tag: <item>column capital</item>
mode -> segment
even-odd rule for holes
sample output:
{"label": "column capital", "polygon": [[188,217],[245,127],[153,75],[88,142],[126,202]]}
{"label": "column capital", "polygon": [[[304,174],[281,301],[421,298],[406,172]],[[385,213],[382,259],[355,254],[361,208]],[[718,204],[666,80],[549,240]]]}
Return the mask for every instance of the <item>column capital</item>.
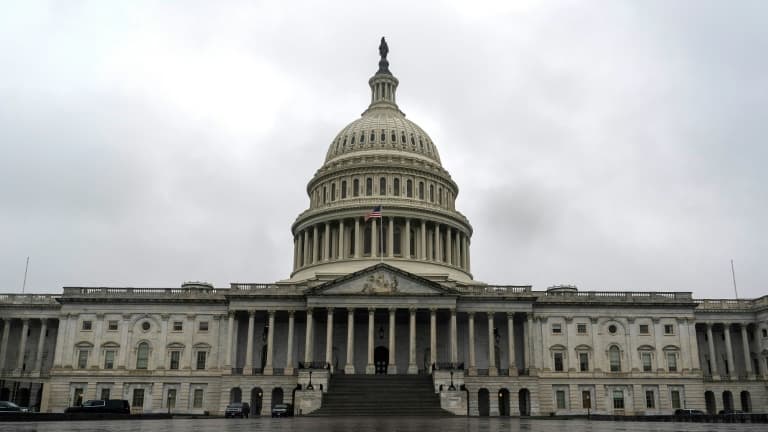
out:
{"label": "column capital", "polygon": [[592,324],[597,324],[599,320],[599,318],[595,317],[590,317],[590,320]]}
{"label": "column capital", "polygon": [[514,312],[507,312],[506,314],[508,319],[514,319],[514,314],[515,316]]}
{"label": "column capital", "polygon": [[467,312],[468,318],[473,319],[474,319],[475,312],[473,311],[469,311]]}
{"label": "column capital", "polygon": [[249,318],[254,317],[256,313],[256,310],[248,310],[248,312]]}
{"label": "column capital", "polygon": [[396,312],[397,308],[395,307],[389,307],[388,310],[390,314],[394,314]]}
{"label": "column capital", "polygon": [[417,308],[415,307],[409,307],[409,312],[411,315],[415,315],[417,311]]}
{"label": "column capital", "polygon": [[228,317],[230,318],[234,318],[236,314],[236,312],[235,310],[231,310],[227,312]]}
{"label": "column capital", "polygon": [[290,309],[289,311],[288,309],[288,314],[289,318],[293,318],[295,315],[296,310]]}
{"label": "column capital", "polygon": [[375,314],[374,313],[376,309],[377,308],[371,307],[369,307],[368,310],[369,315]]}
{"label": "column capital", "polygon": [[565,321],[567,324],[572,322],[574,318],[572,317],[574,316],[565,316]]}
{"label": "column capital", "polygon": [[272,309],[267,311],[270,318],[274,318],[275,314],[276,314],[276,310]]}
{"label": "column capital", "polygon": [[129,313],[125,313],[121,315],[123,320],[126,321],[130,320],[132,316],[133,315]]}
{"label": "column capital", "polygon": [[218,321],[222,319],[225,315],[220,314],[216,314],[212,317],[214,321]]}
{"label": "column capital", "polygon": [[334,307],[328,307],[327,309],[327,313],[330,315],[334,313]]}
{"label": "column capital", "polygon": [[449,307],[450,314],[454,317],[455,317],[457,313],[457,309],[455,307],[451,307],[450,309]]}
{"label": "column capital", "polygon": [[312,315],[314,310],[312,307],[307,307],[306,310],[307,315]]}
{"label": "column capital", "polygon": [[26,325],[28,325],[28,324],[30,320],[30,318],[26,317],[22,318],[21,319],[22,323]]}
{"label": "column capital", "polygon": [[170,317],[170,314],[165,313],[160,315],[162,320],[164,321],[168,321]]}
{"label": "column capital", "polygon": [[486,316],[487,314],[488,319],[493,319],[495,315],[495,312],[493,311],[486,311]]}
{"label": "column capital", "polygon": [[196,318],[196,314],[187,314],[186,317],[189,320],[194,320]]}
{"label": "column capital", "polygon": [[723,326],[725,330],[730,330],[730,328],[732,325],[732,323],[722,323]]}
{"label": "column capital", "polygon": [[437,310],[437,308],[435,307],[429,307],[429,310],[431,314],[435,314]]}
{"label": "column capital", "polygon": [[102,320],[104,319],[105,313],[103,312],[98,312],[95,314],[97,319]]}

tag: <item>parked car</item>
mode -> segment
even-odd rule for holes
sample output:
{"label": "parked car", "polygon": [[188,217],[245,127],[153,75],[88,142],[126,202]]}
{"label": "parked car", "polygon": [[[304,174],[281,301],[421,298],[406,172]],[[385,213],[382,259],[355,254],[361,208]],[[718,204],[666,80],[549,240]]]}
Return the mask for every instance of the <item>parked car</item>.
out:
{"label": "parked car", "polygon": [[272,409],[271,414],[272,417],[288,417],[293,415],[293,410],[291,404],[275,404]]}
{"label": "parked car", "polygon": [[225,410],[225,417],[233,417],[248,418],[250,411],[250,407],[248,403],[242,402],[237,403],[232,403],[228,405]]}
{"label": "parked car", "polygon": [[67,407],[64,412],[67,413],[109,413],[130,414],[130,406],[128,400],[112,399],[106,400],[87,400],[80,406]]}
{"label": "parked car", "polygon": [[703,411],[694,409],[676,409],[674,413],[675,416],[681,417],[698,416],[702,416],[706,414]]}
{"label": "parked car", "polygon": [[745,412],[741,410],[722,410],[718,412],[720,413],[718,414],[723,415],[730,416],[741,415],[745,414]]}
{"label": "parked car", "polygon": [[9,401],[0,401],[0,414],[5,413],[12,413],[27,412],[28,410],[27,408],[21,407],[14,403]]}

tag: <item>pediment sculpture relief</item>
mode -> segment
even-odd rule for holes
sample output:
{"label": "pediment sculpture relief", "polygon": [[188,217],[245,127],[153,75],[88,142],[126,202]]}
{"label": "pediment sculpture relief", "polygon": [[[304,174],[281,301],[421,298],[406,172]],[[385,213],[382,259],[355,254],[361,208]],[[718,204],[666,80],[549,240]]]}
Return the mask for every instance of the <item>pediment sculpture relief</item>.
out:
{"label": "pediment sculpture relief", "polygon": [[388,275],[381,272],[377,272],[368,276],[363,287],[362,293],[367,294],[392,294],[398,292],[398,283],[396,278],[392,275]]}

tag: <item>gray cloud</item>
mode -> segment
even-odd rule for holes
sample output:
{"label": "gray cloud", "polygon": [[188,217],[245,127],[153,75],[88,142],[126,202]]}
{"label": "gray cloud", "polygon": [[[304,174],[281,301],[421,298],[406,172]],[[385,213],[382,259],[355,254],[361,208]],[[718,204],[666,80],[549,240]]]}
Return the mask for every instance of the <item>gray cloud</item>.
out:
{"label": "gray cloud", "polygon": [[399,103],[408,116],[431,134],[461,191],[457,206],[474,223],[473,268],[476,279],[497,283],[532,283],[538,290],[560,282],[595,290],[683,290],[707,297],[731,296],[730,259],[735,259],[741,296],[762,296],[768,268],[763,261],[768,242],[763,223],[768,207],[764,169],[767,101],[766,58],[768,6],[763,2],[642,2],[613,2],[587,7],[577,2],[395,3],[386,11],[360,3],[269,2],[156,4],[24,3],[2,6],[0,26],[0,291],[19,291],[27,254],[31,257],[30,291],[57,293],[62,285],[177,286],[182,280],[203,279],[222,286],[232,281],[271,281],[287,277],[291,262],[290,223],[308,204],[304,186],[323,161],[329,143],[339,129],[359,115],[369,98],[367,80],[376,69],[376,45],[382,33],[389,38],[391,68],[400,80]]}

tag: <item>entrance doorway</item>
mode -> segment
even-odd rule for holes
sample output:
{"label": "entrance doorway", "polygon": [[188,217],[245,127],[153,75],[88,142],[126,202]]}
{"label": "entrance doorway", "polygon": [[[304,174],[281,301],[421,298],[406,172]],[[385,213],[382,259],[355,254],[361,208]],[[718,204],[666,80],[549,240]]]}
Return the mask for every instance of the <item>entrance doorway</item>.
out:
{"label": "entrance doorway", "polygon": [[715,394],[710,391],[706,391],[704,394],[704,402],[707,406],[707,414],[712,415],[717,414],[717,402],[715,402]]}
{"label": "entrance doorway", "polygon": [[524,388],[519,391],[519,410],[521,416],[530,416],[530,394],[529,390]]}
{"label": "entrance doorway", "polygon": [[251,402],[250,406],[251,410],[251,415],[257,416],[261,415],[263,394],[262,389],[258,387],[256,387],[251,390]]}
{"label": "entrance doorway", "polygon": [[489,390],[483,388],[478,391],[478,404],[479,416],[490,416],[490,405]]}
{"label": "entrance doorway", "polygon": [[389,349],[383,346],[379,346],[374,349],[374,356],[375,374],[387,374],[389,354]]}
{"label": "entrance doorway", "polygon": [[509,392],[505,387],[499,391],[498,398],[499,416],[510,416],[509,409]]}

